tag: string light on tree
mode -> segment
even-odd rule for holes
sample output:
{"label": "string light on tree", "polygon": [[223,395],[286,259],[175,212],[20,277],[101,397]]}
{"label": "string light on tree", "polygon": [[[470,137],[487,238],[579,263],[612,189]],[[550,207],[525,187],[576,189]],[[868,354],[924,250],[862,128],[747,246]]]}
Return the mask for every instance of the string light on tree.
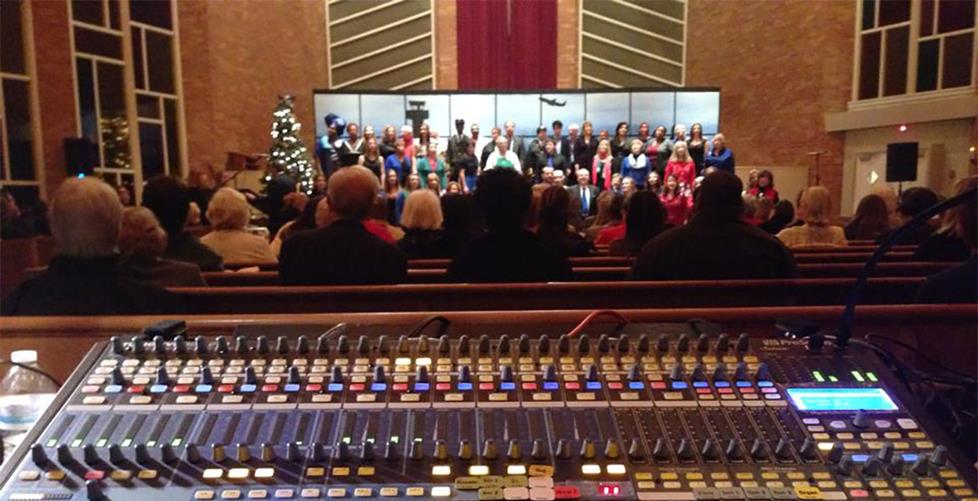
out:
{"label": "string light on tree", "polygon": [[[298,184],[301,191],[308,194],[312,192],[316,173],[308,151],[298,134],[302,125],[296,120],[293,106],[294,96],[281,94],[279,102],[274,111],[271,132],[273,143],[270,149],[270,160],[279,170],[293,179]],[[271,175],[266,175],[265,182],[271,181]]]}

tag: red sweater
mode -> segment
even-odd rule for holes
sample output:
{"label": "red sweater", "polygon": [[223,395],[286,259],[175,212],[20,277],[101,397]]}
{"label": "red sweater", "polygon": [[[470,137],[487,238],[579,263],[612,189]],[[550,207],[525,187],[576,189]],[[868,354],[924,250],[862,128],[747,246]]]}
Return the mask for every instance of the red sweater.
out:
{"label": "red sweater", "polygon": [[620,224],[612,226],[608,226],[600,230],[598,235],[594,242],[595,245],[607,245],[616,240],[624,238],[626,230],[626,226],[624,222],[620,223]]}
{"label": "red sweater", "polygon": [[608,156],[602,159],[597,153],[593,159],[592,178],[592,184],[599,187],[604,190],[608,190],[611,189],[612,166],[613,157],[609,152]]}
{"label": "red sweater", "polygon": [[679,183],[685,187],[691,189],[693,185],[696,173],[695,163],[691,159],[684,163],[670,160],[666,165],[664,178],[666,179],[671,175],[675,175]]}
{"label": "red sweater", "polygon": [[660,199],[666,211],[666,220],[668,224],[675,226],[679,226],[685,223],[690,206],[689,200],[684,194],[669,196],[661,195]]}

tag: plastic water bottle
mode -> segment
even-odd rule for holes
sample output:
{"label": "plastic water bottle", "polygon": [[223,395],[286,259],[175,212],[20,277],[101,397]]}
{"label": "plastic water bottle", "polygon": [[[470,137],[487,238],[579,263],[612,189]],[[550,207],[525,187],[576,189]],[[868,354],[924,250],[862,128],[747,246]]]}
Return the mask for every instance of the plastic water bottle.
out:
{"label": "plastic water bottle", "polygon": [[[24,436],[52,402],[58,389],[51,380],[39,373],[13,364],[0,384],[0,435],[2,435],[5,449],[10,450],[21,442]],[[33,350],[21,350],[10,353],[10,361],[37,368],[37,352]]]}

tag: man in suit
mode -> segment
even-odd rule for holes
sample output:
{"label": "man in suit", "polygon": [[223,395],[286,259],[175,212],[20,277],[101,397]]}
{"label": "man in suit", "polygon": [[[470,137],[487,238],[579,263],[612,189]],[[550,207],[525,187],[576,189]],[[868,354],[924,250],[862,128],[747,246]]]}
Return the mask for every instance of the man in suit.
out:
{"label": "man in suit", "polygon": [[480,159],[480,165],[482,169],[485,169],[488,158],[496,149],[496,140],[501,136],[501,130],[498,126],[491,129],[491,138],[488,143],[485,144],[481,152]]}
{"label": "man in suit", "polygon": [[527,151],[526,146],[523,139],[515,134],[515,122],[509,120],[504,123],[504,133],[509,145],[509,149],[515,153],[519,157],[521,162],[525,162]]}
{"label": "man in suit", "polygon": [[530,143],[526,156],[523,160],[525,167],[535,180],[540,180],[541,170],[544,165],[539,162],[544,159],[545,155],[544,149],[547,139],[545,126],[539,126],[536,131],[537,135]]}
{"label": "man in suit", "polygon": [[445,160],[448,165],[454,165],[461,155],[466,152],[465,144],[469,141],[468,137],[464,135],[464,129],[465,123],[464,119],[456,119],[455,124],[456,134],[452,135],[449,139],[445,155],[446,156]]}
{"label": "man in suit", "polygon": [[324,228],[297,233],[283,242],[280,258],[280,278],[285,285],[331,285],[390,284],[403,282],[407,275],[407,258],[400,250],[377,237],[363,225],[377,196],[378,186],[376,175],[364,167],[353,166],[337,172],[330,180],[326,198],[331,215],[336,219]]}
{"label": "man in suit", "polygon": [[572,205],[579,208],[579,212],[582,218],[587,218],[588,216],[595,215],[597,211],[597,205],[596,200],[598,193],[598,188],[590,184],[590,173],[585,169],[580,169],[576,172],[577,184],[566,187],[572,199]]}
{"label": "man in suit", "polygon": [[556,152],[572,163],[573,161],[572,157],[573,153],[571,143],[567,137],[562,136],[563,123],[559,120],[555,120],[552,124],[553,134],[552,138],[555,145]]}

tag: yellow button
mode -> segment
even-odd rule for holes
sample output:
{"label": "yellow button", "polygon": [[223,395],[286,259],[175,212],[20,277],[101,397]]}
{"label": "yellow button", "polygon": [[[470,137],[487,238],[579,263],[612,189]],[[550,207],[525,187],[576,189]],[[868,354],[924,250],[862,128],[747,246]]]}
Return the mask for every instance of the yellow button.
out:
{"label": "yellow button", "polygon": [[701,480],[704,478],[702,473],[686,473],[686,475],[685,476],[687,480]]}
{"label": "yellow button", "polygon": [[424,496],[424,487],[409,487],[405,489],[405,494],[410,497],[419,497]]}
{"label": "yellow button", "polygon": [[354,497],[372,497],[374,491],[370,488],[364,487],[355,488],[353,493]]}
{"label": "yellow button", "polygon": [[959,496],[970,496],[974,495],[974,491],[972,489],[968,488],[959,488],[953,490],[954,495]]}
{"label": "yellow button", "polygon": [[264,489],[253,489],[248,492],[247,497],[250,499],[264,499],[268,497],[268,491]]}
{"label": "yellow button", "polygon": [[129,470],[115,470],[110,473],[110,479],[118,481],[125,481],[130,480],[132,476],[132,472]]}
{"label": "yellow button", "polygon": [[947,491],[943,489],[931,489],[927,491],[927,495],[934,497],[943,497],[948,495]]}
{"label": "yellow button", "polygon": [[506,470],[508,475],[526,475],[527,469],[525,465],[508,465]]}
{"label": "yellow button", "polygon": [[332,470],[332,475],[338,477],[345,477],[350,475],[350,468],[345,466],[341,467],[334,467]]}
{"label": "yellow button", "polygon": [[875,495],[879,498],[892,498],[896,495],[894,491],[889,489],[885,489],[883,490],[879,490],[875,491]]}
{"label": "yellow button", "polygon": [[935,488],[940,487],[940,482],[934,479],[920,479],[919,481],[921,486],[927,488]]}
{"label": "yellow button", "polygon": [[678,474],[674,472],[662,472],[659,477],[663,480],[678,480]]}
{"label": "yellow button", "polygon": [[770,488],[783,488],[784,486],[784,482],[780,481],[767,481],[769,482],[765,482],[764,486]]}
{"label": "yellow button", "polygon": [[[811,477],[817,480],[824,480],[832,478],[830,474],[827,472],[813,472]],[[791,478],[793,477],[788,477]]]}
{"label": "yellow button", "polygon": [[321,477],[325,475],[325,468],[321,467],[308,467],[306,471],[306,477]]}
{"label": "yellow button", "polygon": [[650,472],[635,472],[634,476],[636,480],[643,481],[652,480],[652,473]]}
{"label": "yellow button", "polygon": [[486,465],[471,465],[468,470],[468,474],[472,476],[483,476],[488,475],[489,471],[489,467]]}
{"label": "yellow button", "polygon": [[888,482],[884,480],[871,480],[870,482],[869,480],[869,485],[875,489],[885,488],[888,487]]}
{"label": "yellow button", "polygon": [[711,478],[715,480],[725,480],[729,478],[729,474],[725,472],[713,472],[715,473],[711,473]]}
{"label": "yellow button", "polygon": [[357,470],[357,476],[366,477],[373,476],[375,473],[375,467],[371,466],[360,466]]}
{"label": "yellow button", "polygon": [[327,491],[327,496],[331,498],[341,498],[346,496],[347,490],[344,488],[329,488]]}
{"label": "yellow button", "polygon": [[667,489],[678,489],[682,487],[682,483],[677,481],[665,481],[667,482],[663,482],[663,487]]}
{"label": "yellow button", "polygon": [[300,497],[305,498],[318,498],[321,492],[319,488],[303,488],[300,492]]}
{"label": "yellow button", "polygon": [[939,476],[943,478],[956,478],[958,477],[958,473],[956,471],[952,470],[942,470],[939,472]]}
{"label": "yellow button", "polygon": [[488,487],[498,487],[500,488],[504,487],[504,482],[502,477],[497,475],[490,475],[488,476],[480,477],[481,488]]}
{"label": "yellow button", "polygon": [[515,487],[528,487],[528,477],[524,475],[509,475],[504,478],[504,488]]}
{"label": "yellow button", "polygon": [[822,494],[819,488],[815,487],[805,487],[795,486],[795,492],[798,498],[804,500],[822,500]]}
{"label": "yellow button", "polygon": [[787,477],[788,479],[797,480],[804,479],[806,475],[802,472],[792,471],[787,473]]}
{"label": "yellow button", "polygon": [[[59,481],[65,478],[65,472],[61,470],[52,470],[45,473],[45,478],[48,480]],[[963,481],[962,484],[963,486]]]}
{"label": "yellow button", "polygon": [[221,499],[230,499],[232,500],[241,498],[241,491],[234,489],[224,490],[221,494]]}
{"label": "yellow button", "polygon": [[194,493],[194,500],[210,500],[214,498],[215,494],[213,490],[199,490]]}
{"label": "yellow button", "polygon": [[904,490],[900,493],[902,497],[909,498],[921,497],[922,495],[921,491],[920,491],[916,489],[907,489],[909,490]]}
{"label": "yellow button", "polygon": [[399,495],[399,491],[397,487],[382,487],[379,492],[381,497],[395,497]]}
{"label": "yellow button", "polygon": [[965,486],[965,482],[963,480],[959,479],[950,479],[946,481],[947,486],[952,487],[963,487]]}
{"label": "yellow button", "polygon": [[464,477],[457,477],[455,480],[455,485],[456,489],[461,490],[477,490],[481,485],[480,480],[475,477],[468,476]]}
{"label": "yellow button", "polygon": [[894,482],[895,486],[902,489],[911,488],[915,485],[913,482],[909,480],[898,480]]}
{"label": "yellow button", "polygon": [[922,432],[916,431],[918,432],[910,432],[907,434],[908,438],[916,440],[924,439],[926,438],[926,434]]}
{"label": "yellow button", "polygon": [[749,472],[739,472],[735,474],[736,478],[742,480],[749,480],[754,478],[754,477],[753,473]]}
{"label": "yellow button", "polygon": [[447,476],[451,474],[451,467],[448,465],[436,465],[432,467],[432,476]]}
{"label": "yellow button", "polygon": [[581,470],[582,474],[587,475],[599,475],[601,472],[601,468],[599,464],[590,463],[582,465]]}
{"label": "yellow button", "polygon": [[776,472],[762,472],[761,477],[762,479],[769,480],[775,480],[780,478],[780,475]]}
{"label": "yellow button", "polygon": [[552,476],[554,472],[554,468],[549,465],[530,465],[528,469],[528,474],[531,476]]}
{"label": "yellow button", "polygon": [[158,471],[154,469],[142,469],[137,472],[137,478],[143,480],[150,480],[158,478]]}

